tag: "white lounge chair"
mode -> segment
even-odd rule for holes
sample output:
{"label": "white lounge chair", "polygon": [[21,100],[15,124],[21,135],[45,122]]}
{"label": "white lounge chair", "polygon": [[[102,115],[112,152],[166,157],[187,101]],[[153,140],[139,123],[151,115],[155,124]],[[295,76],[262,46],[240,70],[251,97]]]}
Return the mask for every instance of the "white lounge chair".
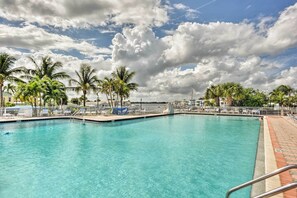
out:
{"label": "white lounge chair", "polygon": [[225,107],[221,112],[222,113],[228,113],[228,111]]}
{"label": "white lounge chair", "polygon": [[40,112],[40,116],[48,116],[49,114],[49,110],[46,108],[42,109],[42,111]]}
{"label": "white lounge chair", "polygon": [[71,113],[71,110],[67,109],[64,111],[64,115],[71,115],[72,111]]}
{"label": "white lounge chair", "polygon": [[19,117],[32,117],[32,109],[20,109],[17,115]]}

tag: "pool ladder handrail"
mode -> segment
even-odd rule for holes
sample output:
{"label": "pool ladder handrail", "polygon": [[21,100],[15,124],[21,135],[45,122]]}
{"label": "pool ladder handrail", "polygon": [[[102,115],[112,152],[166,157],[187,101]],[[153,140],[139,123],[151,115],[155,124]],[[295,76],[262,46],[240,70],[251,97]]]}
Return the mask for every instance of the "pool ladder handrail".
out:
{"label": "pool ladder handrail", "polygon": [[[291,164],[278,169],[272,172],[257,178],[249,181],[237,186],[230,189],[226,194],[226,198],[229,198],[230,194],[238,190],[243,188],[261,181],[271,177],[279,174],[288,170],[293,169],[297,169],[297,164]],[[297,188],[297,181],[296,181],[283,186],[282,186],[267,192],[260,194],[253,198],[258,198],[269,197],[294,188]]]}
{"label": "pool ladder handrail", "polygon": [[72,119],[75,115],[76,117],[76,114],[81,110],[79,109],[78,109],[72,113],[71,117]]}

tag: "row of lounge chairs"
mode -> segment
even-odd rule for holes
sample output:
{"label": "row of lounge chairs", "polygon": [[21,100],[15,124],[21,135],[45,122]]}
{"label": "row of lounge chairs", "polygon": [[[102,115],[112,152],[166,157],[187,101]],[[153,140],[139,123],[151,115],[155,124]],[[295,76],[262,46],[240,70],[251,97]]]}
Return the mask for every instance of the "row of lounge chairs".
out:
{"label": "row of lounge chairs", "polygon": [[289,119],[290,118],[295,122],[297,122],[297,115],[293,114],[288,114]]}
{"label": "row of lounge chairs", "polygon": [[258,109],[247,109],[231,108],[230,109],[224,108],[223,109],[217,108],[208,108],[202,109],[204,108],[199,108],[197,109],[189,109],[189,111],[194,112],[199,112],[204,113],[202,112],[209,113],[215,113],[232,114],[238,114],[255,115],[260,115],[261,113],[262,112]]}

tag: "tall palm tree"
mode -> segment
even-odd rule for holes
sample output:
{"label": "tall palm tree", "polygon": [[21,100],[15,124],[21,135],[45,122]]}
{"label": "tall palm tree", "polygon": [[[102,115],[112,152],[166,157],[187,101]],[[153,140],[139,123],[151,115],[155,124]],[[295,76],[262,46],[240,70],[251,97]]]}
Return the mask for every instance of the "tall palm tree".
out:
{"label": "tall palm tree", "polygon": [[137,90],[138,86],[138,84],[136,83],[132,83],[131,81],[134,76],[135,76],[135,72],[129,72],[125,66],[121,66],[117,68],[116,71],[112,73],[112,77],[115,79],[116,83],[116,87],[115,91],[116,93],[120,98],[120,104],[122,108],[123,100],[124,98],[128,98],[130,94],[130,90],[131,91]]}
{"label": "tall palm tree", "polygon": [[222,86],[224,94],[224,95],[226,98],[226,100],[227,106],[231,106],[233,104],[233,100],[239,100],[243,98],[244,96],[244,91],[242,86],[238,83],[230,82],[226,82],[228,83],[224,83]]}
{"label": "tall palm tree", "polygon": [[33,112],[34,116],[37,116],[37,104],[38,100],[41,101],[41,97],[44,92],[45,94],[45,89],[43,83],[43,81],[38,77],[33,77],[35,78],[31,80],[27,83],[19,83],[15,96],[17,98],[21,99],[21,101],[29,102],[31,105],[33,109]]}
{"label": "tall palm tree", "polygon": [[288,103],[289,98],[293,92],[295,90],[289,86],[285,85],[281,85],[276,88],[270,93],[271,100],[277,103],[281,106],[281,115],[283,115],[283,108],[284,104]]}
{"label": "tall palm tree", "polygon": [[110,78],[106,77],[101,81],[99,82],[98,86],[100,90],[100,92],[106,95],[107,100],[110,107],[113,108],[113,96],[115,89],[115,82],[113,78]]}
{"label": "tall palm tree", "polygon": [[3,88],[4,91],[12,95],[16,92],[16,86],[11,83],[10,83],[5,86]]}
{"label": "tall palm tree", "polygon": [[23,81],[19,78],[14,75],[16,75],[24,72],[27,70],[23,67],[17,67],[13,68],[13,65],[16,59],[12,56],[9,55],[5,53],[1,53],[3,54],[0,54],[0,107],[2,107],[4,106],[3,101],[4,101],[3,96],[3,92],[4,82],[8,81],[9,82],[21,82]]}
{"label": "tall palm tree", "polygon": [[54,101],[54,103],[58,105],[61,104],[62,106],[62,102],[60,101],[63,101],[67,99],[67,96],[65,90],[65,85],[62,83],[56,80],[52,80],[48,78],[43,78],[43,82],[45,90],[44,96],[44,100],[45,102],[49,102],[49,104],[52,104],[52,101]]}
{"label": "tall palm tree", "polygon": [[216,106],[220,106],[220,100],[219,102],[220,97],[224,96],[223,95],[223,91],[221,85],[211,85],[211,87],[206,90],[205,97],[207,99],[214,99],[215,101]]}
{"label": "tall palm tree", "polygon": [[79,71],[75,71],[76,74],[78,79],[71,79],[69,80],[70,86],[73,82],[75,85],[75,91],[77,92],[82,91],[83,95],[83,104],[85,107],[86,103],[86,94],[91,91],[92,89],[95,93],[97,89],[97,85],[99,81],[96,75],[96,70],[91,67],[90,65],[86,64],[81,64],[80,69]]}
{"label": "tall palm tree", "polygon": [[57,61],[58,62],[53,62],[51,58],[48,56],[44,56],[46,57],[42,57],[42,60],[40,65],[38,65],[36,61],[31,57],[28,58],[31,60],[35,67],[35,69],[29,69],[28,71],[30,75],[25,76],[30,79],[34,78],[31,76],[37,76],[41,79],[46,76],[47,77],[50,79],[58,80],[63,79],[70,78],[70,76],[64,72],[58,72],[57,70],[61,69],[63,66],[61,62]]}

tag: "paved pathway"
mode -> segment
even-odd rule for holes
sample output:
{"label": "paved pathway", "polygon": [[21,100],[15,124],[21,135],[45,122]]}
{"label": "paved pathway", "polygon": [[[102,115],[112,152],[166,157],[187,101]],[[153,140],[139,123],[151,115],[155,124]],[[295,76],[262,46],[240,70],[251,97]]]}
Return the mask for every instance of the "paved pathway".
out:
{"label": "paved pathway", "polygon": [[[268,125],[270,133],[272,145],[273,145],[277,163],[278,168],[285,166],[289,164],[297,164],[297,127],[294,122],[294,121],[286,117],[272,116],[268,116]],[[280,175],[282,186],[293,181],[297,181],[297,169],[284,173]],[[288,191],[284,194],[286,198],[297,198],[297,189]]]}

